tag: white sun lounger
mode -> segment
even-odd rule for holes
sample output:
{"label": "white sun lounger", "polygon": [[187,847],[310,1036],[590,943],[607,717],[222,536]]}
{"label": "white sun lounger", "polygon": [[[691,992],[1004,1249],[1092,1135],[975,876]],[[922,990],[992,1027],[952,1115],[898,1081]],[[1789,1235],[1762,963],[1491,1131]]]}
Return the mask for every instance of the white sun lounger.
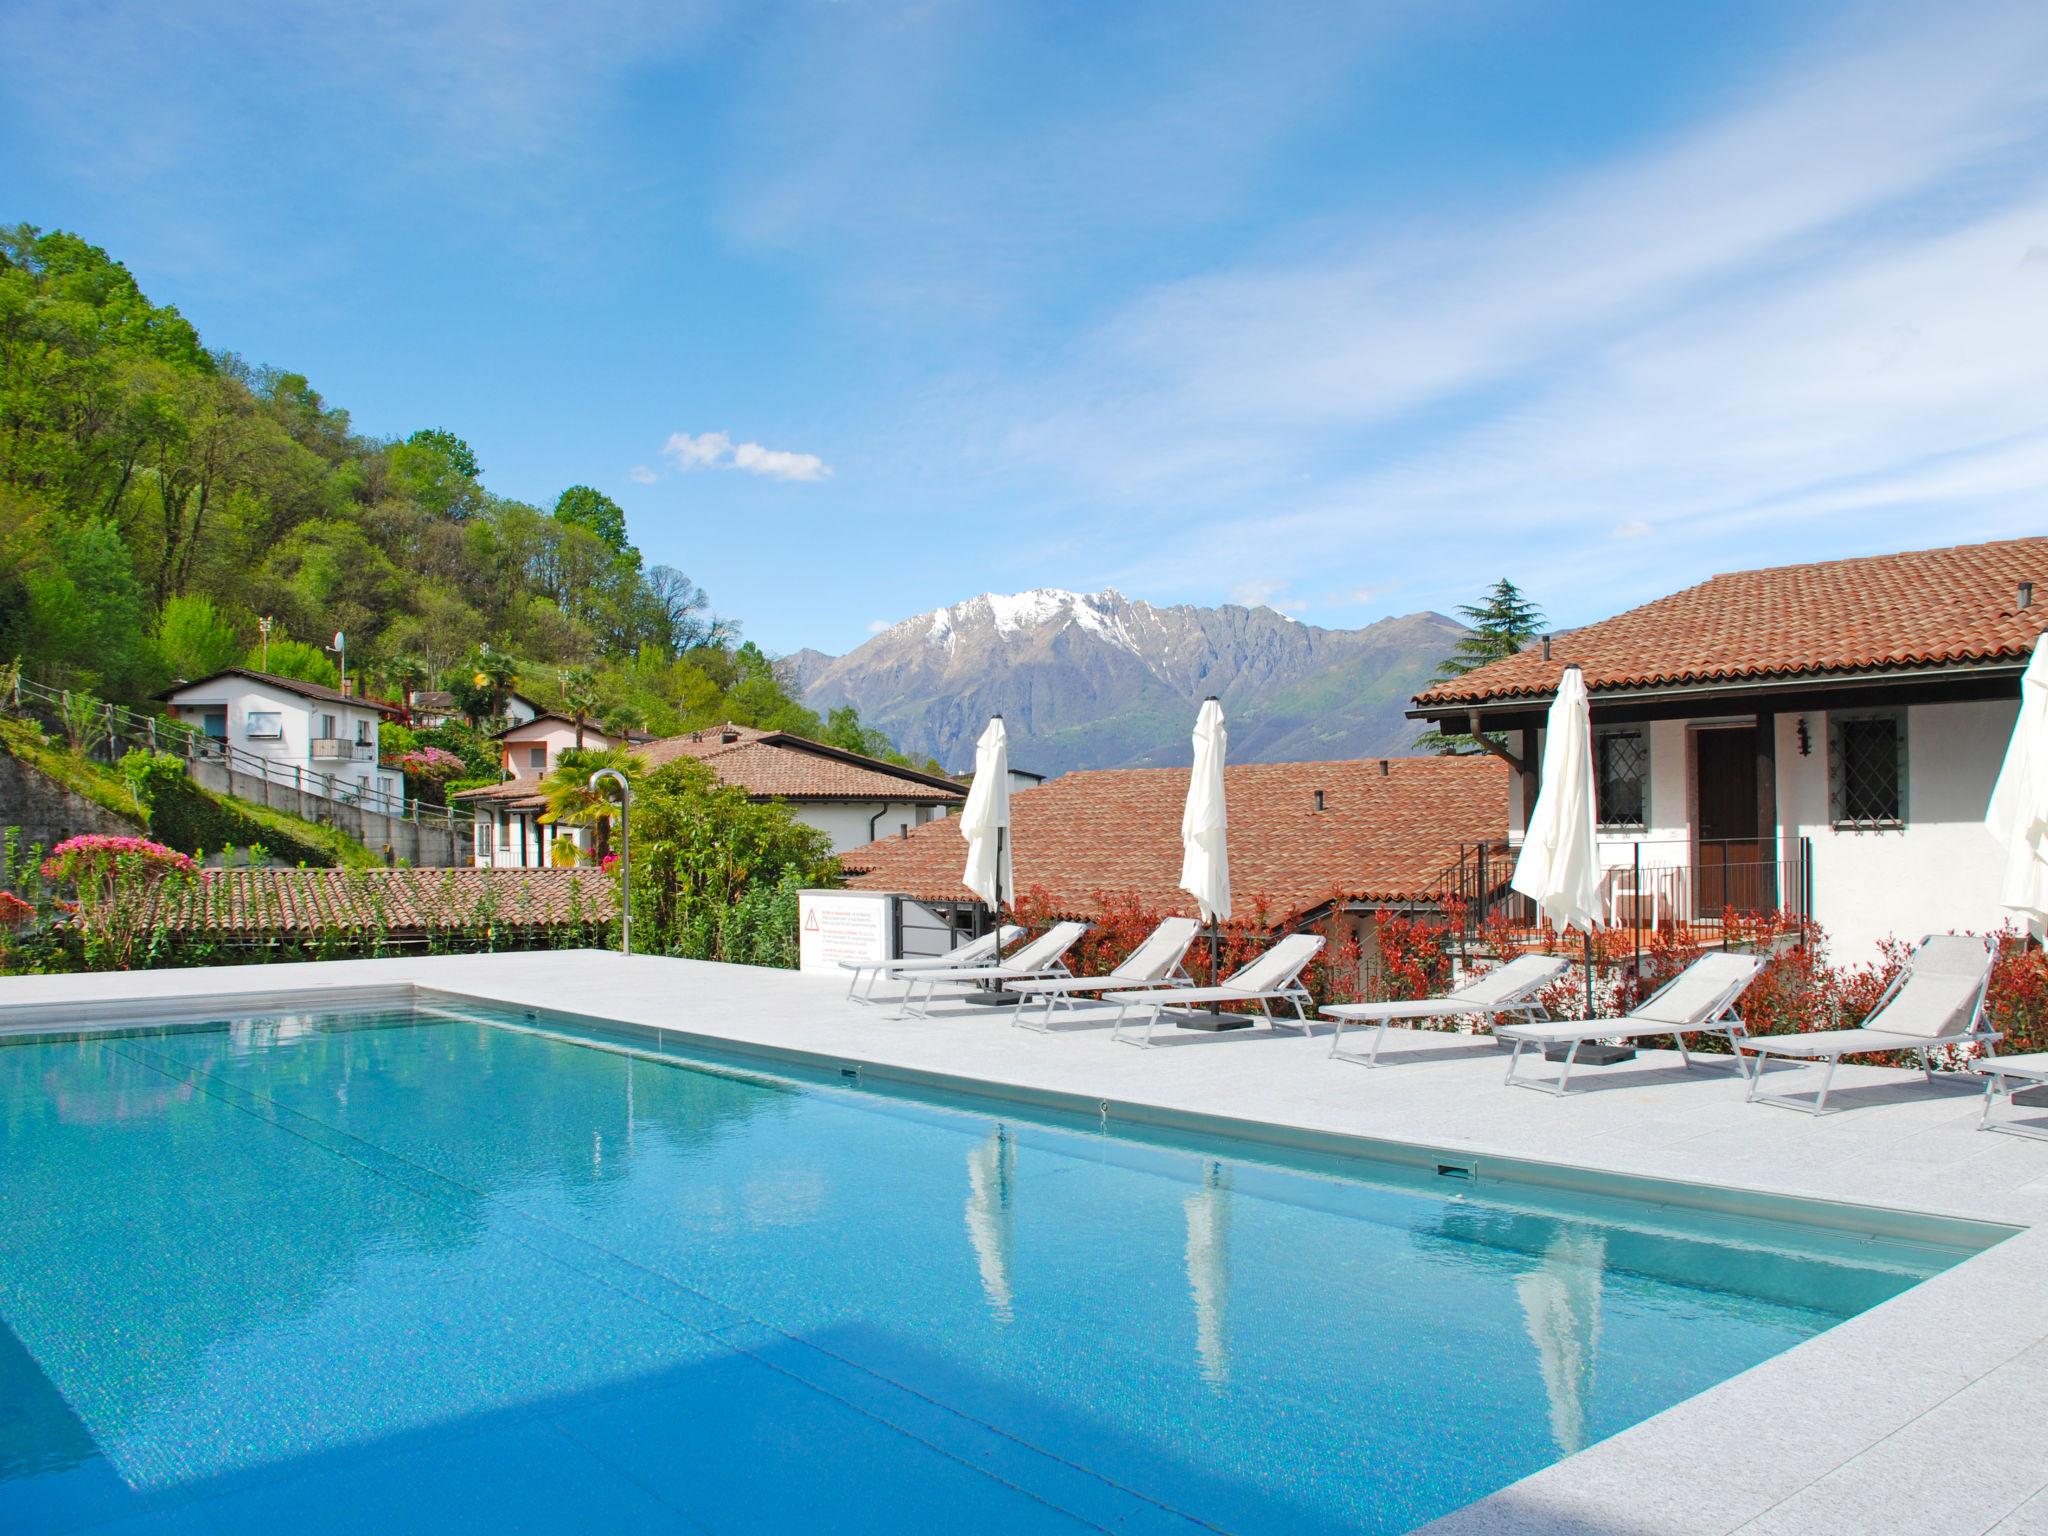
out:
{"label": "white sun lounger", "polygon": [[[1297,1028],[1306,1036],[1310,1028],[1306,1008],[1313,1000],[1298,977],[1326,943],[1319,935],[1297,934],[1282,938],[1263,955],[1214,986],[1167,988],[1105,993],[1104,1000],[1118,1006],[1111,1039],[1147,1047],[1168,1006],[1188,1006],[1210,1003],[1256,1003],[1270,1025]],[[1134,1008],[1150,1011],[1143,1037],[1134,1040],[1123,1033],[1126,1016]],[[1293,1007],[1297,1020],[1285,1021],[1275,1018],[1269,1004],[1281,1000]]]}
{"label": "white sun lounger", "polygon": [[992,983],[999,984],[1068,974],[1063,958],[1091,925],[1074,920],[1055,923],[1045,934],[1011,953],[996,964],[910,972],[903,977],[906,987],[899,1016],[927,1017],[929,1004],[940,987],[963,987],[969,990]]}
{"label": "white sun lounger", "polygon": [[[1046,1033],[1056,1006],[1072,1008],[1074,995],[1151,985],[1184,986],[1192,984],[1184,968],[1185,957],[1200,929],[1193,918],[1171,917],[1161,921],[1151,934],[1122,962],[1105,976],[1060,976],[1005,983],[1006,989],[1024,995],[1012,1023]],[[1029,1004],[1041,998],[1045,1006],[1034,1020]]]}
{"label": "white sun lounger", "polygon": [[2048,1053],[2031,1053],[2017,1056],[1980,1058],[1971,1064],[1971,1069],[1986,1079],[1984,1104],[1979,1128],[2040,1140],[2048,1140],[2048,1127],[1992,1120],[1994,1101],[2002,1097],[2010,1109],[2016,1094],[2032,1089],[2048,1088]]}
{"label": "white sun lounger", "polygon": [[[1971,1042],[1991,1047],[2002,1035],[1985,1027],[1983,1009],[1994,957],[1991,941],[1971,934],[1924,937],[1908,955],[1906,963],[1861,1027],[1809,1033],[1749,1037],[1739,1048],[1755,1057],[1748,1099],[1817,1114],[1824,1112],[1835,1068],[1842,1056],[1906,1051],[1916,1053],[1929,1084],[1934,1082],[1929,1052],[1936,1047]],[[1768,1059],[1774,1056],[1827,1065],[1817,1094],[1810,1100],[1803,1095],[1761,1092]]]}
{"label": "white sun lounger", "polygon": [[[1323,1016],[1337,1021],[1329,1053],[1332,1058],[1373,1067],[1390,1025],[1404,1021],[1509,1013],[1531,1023],[1547,1021],[1547,1012],[1534,995],[1564,971],[1570,963],[1566,958],[1531,954],[1522,956],[1473,979],[1440,998],[1332,1005],[1321,1010]],[[1339,1050],[1344,1029],[1350,1024],[1375,1025],[1369,1049],[1363,1054]]]}
{"label": "white sun lounger", "polygon": [[[1563,1095],[1579,1049],[1588,1042],[1672,1035],[1676,1039],[1682,1062],[1689,1069],[1692,1063],[1683,1038],[1688,1034],[1722,1035],[1733,1046],[1743,1038],[1745,1026],[1733,1005],[1763,967],[1762,957],[1730,953],[1713,953],[1700,958],[1624,1017],[1498,1026],[1496,1036],[1514,1043],[1506,1083]],[[1553,1081],[1518,1077],[1517,1070],[1524,1048],[1569,1045],[1559,1076]],[[1738,1056],[1737,1070],[1745,1070]]]}
{"label": "white sun lounger", "polygon": [[[907,973],[951,969],[991,963],[999,950],[1022,936],[1025,929],[1016,925],[1005,924],[942,955],[900,958],[893,960],[841,960],[840,966],[851,973],[847,996],[849,1001],[870,1001],[874,982],[880,977],[896,978]],[[856,991],[864,977],[867,985]]]}

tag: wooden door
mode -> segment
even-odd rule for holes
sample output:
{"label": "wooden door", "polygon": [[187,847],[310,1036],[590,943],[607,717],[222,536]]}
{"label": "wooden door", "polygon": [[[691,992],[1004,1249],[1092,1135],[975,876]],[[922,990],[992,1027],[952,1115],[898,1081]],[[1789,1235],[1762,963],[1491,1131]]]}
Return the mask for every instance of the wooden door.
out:
{"label": "wooden door", "polygon": [[1701,919],[1714,920],[1727,908],[1756,912],[1766,905],[1762,878],[1765,855],[1758,835],[1758,734],[1754,726],[1697,730],[1694,740],[1696,824],[1696,912]]}

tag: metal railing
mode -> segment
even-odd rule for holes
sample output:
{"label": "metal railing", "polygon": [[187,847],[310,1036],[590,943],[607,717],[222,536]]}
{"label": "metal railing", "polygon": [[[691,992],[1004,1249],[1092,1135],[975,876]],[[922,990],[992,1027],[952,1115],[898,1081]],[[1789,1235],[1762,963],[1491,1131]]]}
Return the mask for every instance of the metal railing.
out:
{"label": "metal railing", "polygon": [[377,750],[374,744],[355,742],[340,738],[315,738],[310,743],[310,757],[314,760],[332,760],[362,762],[372,762],[376,760]]}
{"label": "metal railing", "polygon": [[[1632,934],[1638,957],[1645,939],[1659,933],[1726,945],[1730,930],[1747,919],[1782,918],[1794,924],[1803,944],[1812,920],[1812,848],[1810,838],[1789,839],[1783,848],[1767,840],[1650,838],[1603,841],[1597,845],[1602,871],[1596,902],[1596,927]],[[1487,934],[1534,932],[1544,923],[1533,901],[1510,887],[1519,847],[1503,839],[1460,845],[1458,861],[1444,869],[1430,898],[1460,929],[1461,947],[1482,940]]]}
{"label": "metal railing", "polygon": [[[422,826],[444,823],[451,835],[474,840],[475,815],[467,810],[423,804],[417,797],[387,795],[380,788],[246,751],[169,716],[144,715],[122,706],[68,690],[52,689],[21,676],[18,666],[1,672],[0,708],[18,717],[33,720],[64,737],[85,756],[113,765],[128,751],[142,749],[184,758],[190,771],[194,763],[210,763],[279,788],[295,790],[303,799],[323,800]],[[346,761],[373,762],[376,758],[376,746],[337,739],[313,744],[316,758],[341,758],[344,753],[320,753],[322,745],[346,749]]]}

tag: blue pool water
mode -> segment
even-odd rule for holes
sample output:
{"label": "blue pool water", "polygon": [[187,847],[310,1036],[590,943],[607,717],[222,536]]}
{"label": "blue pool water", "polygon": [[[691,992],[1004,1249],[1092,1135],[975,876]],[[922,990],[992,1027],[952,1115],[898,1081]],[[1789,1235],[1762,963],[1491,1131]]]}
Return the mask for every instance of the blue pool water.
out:
{"label": "blue pool water", "polygon": [[1131,1140],[1100,1128],[636,1053],[600,1033],[407,1011],[288,1018],[0,1047],[0,1532],[1124,1530],[1400,1531],[1461,1505],[1773,1355],[1956,1260],[1963,1251],[1436,1176],[1390,1165],[1256,1161],[1240,1145]]}

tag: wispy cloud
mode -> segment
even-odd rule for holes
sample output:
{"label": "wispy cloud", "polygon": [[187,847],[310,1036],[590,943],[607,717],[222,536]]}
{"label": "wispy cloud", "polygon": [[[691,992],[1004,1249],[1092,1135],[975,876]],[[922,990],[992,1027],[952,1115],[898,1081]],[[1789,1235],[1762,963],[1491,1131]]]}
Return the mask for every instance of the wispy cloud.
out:
{"label": "wispy cloud", "polygon": [[645,486],[655,484],[659,477],[656,471],[644,464],[634,466],[626,472],[628,480],[637,485]]}
{"label": "wispy cloud", "polygon": [[1878,548],[1926,538],[1928,505],[1958,514],[1939,537],[1993,536],[2025,524],[2019,505],[2048,450],[2038,403],[2048,396],[2048,265],[2038,260],[2048,217],[2048,10],[1987,6],[1920,20],[1904,9],[1860,15],[1857,31],[1816,39],[1777,75],[1688,129],[1510,208],[1466,210],[1434,231],[1314,233],[1334,258],[1237,265],[1152,290],[1096,331],[1040,396],[1045,408],[1008,439],[1012,454],[1141,510],[1157,506],[1184,526],[1166,553],[1141,553],[1117,577],[1140,590],[1173,589],[1252,562],[1280,592],[1337,559],[1397,554],[1411,587],[1458,591],[1501,564],[1563,584],[1588,612],[1606,611],[1620,591],[1661,590],[1676,559],[1738,565],[1780,554],[1733,535],[1859,509],[1856,535]]}
{"label": "wispy cloud", "polygon": [[726,467],[765,478],[799,482],[817,482],[830,478],[832,471],[819,456],[809,453],[770,449],[752,441],[736,443],[724,432],[687,433],[675,432],[663,444],[662,455],[680,471]]}
{"label": "wispy cloud", "polygon": [[883,619],[877,619],[869,622],[866,626],[866,633],[874,635],[883,633],[894,627],[894,621]]}

